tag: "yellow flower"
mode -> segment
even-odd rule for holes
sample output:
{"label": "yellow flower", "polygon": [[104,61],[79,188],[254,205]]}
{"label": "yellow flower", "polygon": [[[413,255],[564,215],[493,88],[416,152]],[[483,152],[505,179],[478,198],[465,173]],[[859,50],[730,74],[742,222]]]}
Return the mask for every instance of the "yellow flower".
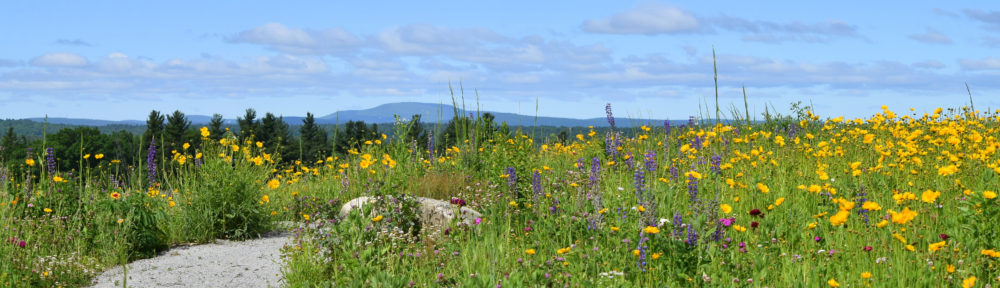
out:
{"label": "yellow flower", "polygon": [[115,221],[119,224],[122,224],[124,221],[124,219],[120,218]]}
{"label": "yellow flower", "polygon": [[746,228],[740,225],[733,225],[733,229],[739,231],[739,232],[743,232],[746,231]]}
{"label": "yellow flower", "polygon": [[610,226],[610,230],[613,232],[616,232],[620,230],[620,228],[615,226]]}
{"label": "yellow flower", "polygon": [[838,287],[841,285],[834,279],[832,278],[828,280],[827,284],[831,287]]}
{"label": "yellow flower", "polygon": [[946,245],[946,241],[940,241],[940,242],[929,244],[928,248],[929,252],[935,252],[939,250],[944,246]]}
{"label": "yellow flower", "polygon": [[121,197],[120,193],[116,192],[112,192],[111,194],[110,192],[110,197],[115,200],[121,199],[119,198]]}
{"label": "yellow flower", "polygon": [[25,162],[28,166],[33,166],[35,165],[35,161],[34,160],[29,158],[30,159],[26,159]]}
{"label": "yellow flower", "polygon": [[526,255],[527,254],[532,255],[536,254],[536,253],[535,249],[529,249],[525,250]]}
{"label": "yellow flower", "polygon": [[946,271],[949,273],[953,273],[955,270],[955,266],[951,264],[947,265]]}
{"label": "yellow flower", "polygon": [[103,158],[104,156],[104,154],[97,154],[93,156],[95,157],[94,158],[98,160]]}
{"label": "yellow flower", "polygon": [[382,215],[378,215],[370,220],[372,220],[372,222],[378,222],[382,220],[383,220],[383,216]]}
{"label": "yellow flower", "polygon": [[92,154],[85,154],[83,157],[83,159],[89,159],[91,155]]}
{"label": "yellow flower", "polygon": [[175,207],[176,204],[174,200],[173,202],[172,200],[168,202],[169,207]]}
{"label": "yellow flower", "polygon": [[512,207],[516,208],[518,205],[519,204],[515,201],[510,201],[509,204],[510,207]]}
{"label": "yellow flower", "polygon": [[51,213],[52,211],[53,210],[49,208],[45,208],[42,210],[46,213]]}
{"label": "yellow flower", "polygon": [[762,183],[757,183],[757,187],[762,193],[766,193],[765,194],[770,192],[770,190],[768,186]]}
{"label": "yellow flower", "polygon": [[302,214],[302,216],[304,219],[304,220],[308,221],[310,220],[310,216],[307,214]]}
{"label": "yellow flower", "polygon": [[922,201],[928,203],[932,203],[940,196],[940,192],[937,191],[927,190],[922,193],[921,198]]}
{"label": "yellow flower", "polygon": [[231,145],[232,151],[234,152],[238,152],[240,148],[238,145]]}
{"label": "yellow flower", "polygon": [[997,194],[993,191],[984,191],[983,193],[983,197],[986,199],[993,199],[997,197]]}
{"label": "yellow flower", "polygon": [[956,165],[947,165],[949,166],[940,167],[938,170],[938,174],[941,176],[947,176],[955,173],[959,170],[958,169]]}
{"label": "yellow flower", "polygon": [[780,206],[785,200],[785,198],[783,197],[779,197],[781,198],[776,199],[774,203],[774,206]]}
{"label": "yellow flower", "polygon": [[875,202],[869,201],[863,202],[862,209],[873,211],[876,211],[881,210],[881,206]]}
{"label": "yellow flower", "polygon": [[658,227],[650,226],[646,226],[648,227],[644,228],[644,232],[650,234],[656,234],[660,232],[660,229],[656,228]]}
{"label": "yellow flower", "polygon": [[182,146],[182,147],[184,150],[188,150],[186,149],[190,148],[190,144],[186,142],[186,144],[185,142]]}
{"label": "yellow flower", "polygon": [[264,195],[262,198],[262,201],[266,203],[269,203],[269,197],[268,195]]}
{"label": "yellow flower", "polygon": [[905,248],[910,251],[915,251],[915,247],[912,245],[906,245]]}
{"label": "yellow flower", "polygon": [[279,187],[280,185],[280,181],[276,179],[271,179],[273,180],[268,181],[267,186],[271,189],[275,189]]}
{"label": "yellow flower", "polygon": [[690,171],[686,173],[685,176],[692,177],[696,179],[702,179],[702,175],[698,172],[694,171]]}
{"label": "yellow flower", "polygon": [[255,142],[255,144],[257,148],[261,148],[263,147],[263,143],[259,141]]}
{"label": "yellow flower", "polygon": [[58,176],[54,176],[53,179],[53,181],[59,183],[57,182],[62,182],[65,180],[62,177]]}
{"label": "yellow flower", "polygon": [[888,221],[884,219],[875,225],[879,228],[883,228],[888,225]]}
{"label": "yellow flower", "polygon": [[177,157],[177,160],[178,164],[183,165],[186,163],[187,157],[183,155],[181,155]]}
{"label": "yellow flower", "polygon": [[861,272],[861,277],[864,279],[868,279],[872,277],[872,274],[870,272],[866,271],[862,273]]}
{"label": "yellow flower", "polygon": [[663,253],[662,253],[656,252],[658,253],[653,253],[652,255],[652,259],[655,260],[661,257]]}
{"label": "yellow flower", "polygon": [[974,286],[977,279],[975,276],[970,276],[970,277],[963,280],[962,283],[962,287],[965,288],[970,288]]}
{"label": "yellow flower", "polygon": [[637,210],[640,212],[644,212],[647,210],[641,205],[639,206],[638,206]]}
{"label": "yellow flower", "polygon": [[557,250],[557,253],[560,254],[564,254],[570,252],[570,248],[568,247],[564,248],[562,248]]}
{"label": "yellow flower", "polygon": [[838,212],[833,216],[831,216],[829,220],[833,226],[838,226],[844,224],[847,220],[847,219],[850,214],[849,210],[841,210]]}
{"label": "yellow flower", "polygon": [[608,211],[607,208],[604,208],[598,211],[599,214],[603,214],[607,212]]}
{"label": "yellow flower", "polygon": [[817,223],[816,222],[812,222],[808,224],[808,228],[811,229],[813,229],[817,227]]}
{"label": "yellow flower", "polygon": [[204,126],[200,128],[201,135],[202,137],[206,137],[210,136],[209,128]]}
{"label": "yellow flower", "polygon": [[730,205],[726,204],[721,204],[720,207],[721,211],[726,214],[731,213],[732,209],[732,208]]}
{"label": "yellow flower", "polygon": [[918,213],[909,209],[910,208],[906,207],[900,212],[896,212],[892,210],[889,210],[891,217],[892,222],[898,224],[905,224],[912,220]]}
{"label": "yellow flower", "polygon": [[641,252],[639,251],[641,250],[635,249],[634,249],[632,254],[635,256],[639,256]]}

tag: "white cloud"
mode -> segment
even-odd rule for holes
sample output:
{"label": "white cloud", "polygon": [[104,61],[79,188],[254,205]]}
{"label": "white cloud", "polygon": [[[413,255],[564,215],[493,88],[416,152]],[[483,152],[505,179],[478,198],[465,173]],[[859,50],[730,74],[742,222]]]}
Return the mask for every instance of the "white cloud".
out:
{"label": "white cloud", "polygon": [[76,67],[85,66],[89,63],[87,59],[79,55],[71,53],[49,53],[32,59],[30,63],[35,66],[54,67]]}
{"label": "white cloud", "polygon": [[929,60],[920,62],[912,64],[915,67],[927,69],[941,69],[946,67],[946,65],[941,62],[934,60]]}
{"label": "white cloud", "polygon": [[663,4],[651,3],[639,5],[629,10],[617,13],[606,19],[593,19],[585,20],[581,26],[584,31],[592,33],[615,34],[637,34],[648,35],[698,33],[710,33],[718,29],[743,33],[741,40],[751,42],[777,43],[789,41],[797,41],[819,43],[827,42],[834,38],[843,37],[864,39],[858,33],[856,26],[837,20],[830,20],[813,23],[792,22],[788,23],[781,23],[769,21],[759,21],[727,16],[711,17],[704,17],[692,14],[676,7]]}
{"label": "white cloud", "polygon": [[909,35],[909,38],[919,42],[935,44],[952,44],[952,39],[948,36],[940,32],[933,29],[927,28],[925,33],[919,34],[915,34]]}
{"label": "white cloud", "polygon": [[982,59],[963,59],[959,60],[959,64],[963,69],[968,70],[996,70],[1000,69],[1000,59],[991,57],[989,57]]}
{"label": "white cloud", "polygon": [[228,39],[230,42],[258,44],[267,46],[275,50],[295,54],[321,54],[342,52],[351,50],[362,43],[361,39],[341,28],[336,28],[314,31],[291,28],[279,23],[270,23],[240,32]]}
{"label": "white cloud", "polygon": [[621,34],[641,34],[650,35],[704,32],[697,18],[692,14],[673,6],[655,3],[639,4],[632,9],[617,13],[608,18],[596,20],[586,20],[582,25],[583,30],[592,33]]}

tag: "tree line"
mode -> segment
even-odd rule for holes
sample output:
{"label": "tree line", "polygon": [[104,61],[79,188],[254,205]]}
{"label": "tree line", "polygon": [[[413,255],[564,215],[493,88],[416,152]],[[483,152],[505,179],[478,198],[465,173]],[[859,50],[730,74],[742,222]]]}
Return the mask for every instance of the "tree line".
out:
{"label": "tree line", "polygon": [[[384,134],[388,141],[405,141],[412,147],[429,154],[434,154],[463,141],[484,144],[491,140],[519,133],[535,137],[535,143],[570,141],[576,133],[587,133],[587,127],[511,127],[504,123],[495,123],[492,114],[456,116],[443,126],[421,122],[421,115],[413,115],[405,121],[405,131],[401,131],[392,123],[366,123],[362,121],[350,121],[335,125],[318,125],[313,113],[308,113],[299,125],[291,126],[282,117],[269,112],[260,117],[255,109],[247,109],[242,117],[237,117],[236,125],[226,124],[221,114],[214,114],[206,126],[211,134],[207,139],[217,141],[227,133],[232,133],[243,142],[261,142],[267,154],[278,155],[283,162],[301,161],[309,164],[332,155],[342,155],[368,141],[381,140]],[[55,133],[44,133],[39,137],[23,130],[23,126],[36,124],[22,122],[29,120],[5,120],[9,125],[0,140],[0,163],[14,164],[21,163],[28,157],[41,156],[51,147],[59,170],[72,170],[81,166],[97,166],[101,161],[94,161],[96,155],[101,154],[105,160],[112,159],[127,167],[141,167],[146,159],[148,146],[154,144],[158,153],[156,159],[169,159],[173,151],[183,152],[185,143],[198,148],[202,140],[199,126],[194,126],[184,113],[178,110],[168,114],[153,110],[148,115],[144,129],[135,128],[112,130],[91,126],[51,125]],[[395,133],[405,133],[401,139]],[[531,129],[532,133],[523,130]]]}

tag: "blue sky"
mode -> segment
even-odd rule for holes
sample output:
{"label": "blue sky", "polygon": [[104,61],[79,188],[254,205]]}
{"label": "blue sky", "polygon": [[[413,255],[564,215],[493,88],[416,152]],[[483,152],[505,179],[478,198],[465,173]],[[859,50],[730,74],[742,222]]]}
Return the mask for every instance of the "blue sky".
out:
{"label": "blue sky", "polygon": [[1000,109],[1000,1],[951,1],[946,5],[928,1],[844,1],[829,3],[722,1],[507,1],[491,3],[436,1],[431,4],[414,1],[287,1],[174,1],[143,5],[132,1],[21,1],[5,4],[0,16],[0,94],[0,118],[68,117],[116,120],[144,119],[150,110],[206,115],[219,112],[227,118],[239,117],[246,108],[288,116],[323,115],[341,110],[370,108],[384,103],[404,101],[451,103],[448,84],[465,86],[466,104],[478,101],[485,110],[534,114],[537,100],[540,115],[577,118],[602,117],[604,103],[612,103],[617,115],[676,120],[698,115],[699,103],[715,104],[712,74],[712,48],[718,55],[720,107],[743,106],[742,85],[748,90],[751,113],[758,115],[769,105],[785,113],[791,101],[811,102],[821,116],[866,117],[888,104],[893,110],[924,112],[937,107],[958,107],[969,103],[965,83],[970,85],[977,109]]}

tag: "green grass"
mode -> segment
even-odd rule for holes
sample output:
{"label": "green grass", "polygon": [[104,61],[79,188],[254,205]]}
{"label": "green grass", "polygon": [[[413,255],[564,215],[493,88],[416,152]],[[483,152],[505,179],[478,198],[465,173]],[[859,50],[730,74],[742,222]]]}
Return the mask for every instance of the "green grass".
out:
{"label": "green grass", "polygon": [[[822,119],[804,110],[795,117],[769,116],[767,122],[729,126],[643,127],[626,134],[583,133],[567,142],[534,143],[525,134],[488,134],[474,126],[476,140],[458,137],[458,144],[435,151],[412,151],[410,143],[385,138],[321,161],[278,167],[253,142],[204,142],[159,163],[158,174],[151,182],[146,167],[119,167],[110,159],[101,159],[99,169],[48,174],[43,157],[34,157],[35,164],[4,167],[10,176],[0,188],[0,261],[0,286],[81,286],[100,271],[127,260],[148,257],[170,244],[210,242],[217,238],[248,239],[273,229],[277,221],[321,223],[295,232],[295,241],[283,250],[284,275],[289,286],[399,287],[403,286],[520,287],[524,286],[625,287],[675,286],[816,287],[831,285],[889,287],[957,287],[974,275],[977,287],[1000,284],[997,257],[986,255],[1000,248],[995,222],[1000,206],[986,191],[999,191],[998,114],[951,110],[939,115],[898,115],[888,110],[863,120]],[[417,224],[410,195],[462,202],[484,215],[478,224],[435,228]],[[339,217],[340,204],[359,196],[377,196],[373,212]],[[916,211],[915,217],[904,221],[898,211]],[[863,210],[866,201],[878,203],[880,210]],[[849,212],[841,225],[836,216],[842,209]]]}

